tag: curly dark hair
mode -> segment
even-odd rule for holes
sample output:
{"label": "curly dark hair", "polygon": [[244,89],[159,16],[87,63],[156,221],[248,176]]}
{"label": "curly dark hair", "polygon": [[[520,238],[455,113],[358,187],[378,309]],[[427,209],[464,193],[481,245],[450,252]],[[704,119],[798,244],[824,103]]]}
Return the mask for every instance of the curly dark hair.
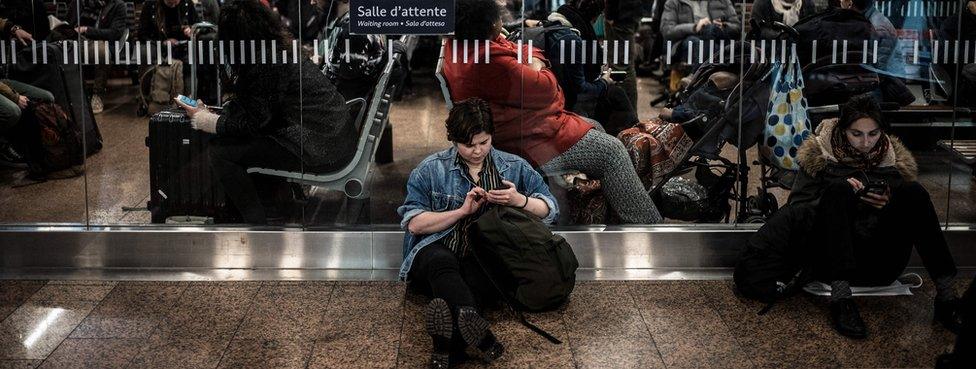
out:
{"label": "curly dark hair", "polygon": [[501,10],[495,0],[457,0],[456,7],[455,31],[454,38],[461,40],[490,40],[494,35],[495,31],[495,24],[501,20]]}
{"label": "curly dark hair", "polygon": [[290,45],[292,37],[281,21],[280,17],[275,14],[267,7],[262,4],[257,0],[233,0],[221,6],[218,30],[218,36],[220,40],[235,41],[265,40],[270,41],[275,40],[281,45]]}
{"label": "curly dark hair", "polygon": [[876,122],[882,131],[887,131],[890,127],[882,118],[881,109],[877,102],[869,95],[860,95],[852,98],[847,103],[843,104],[840,108],[839,128],[843,129],[847,129],[856,121],[863,118],[870,118]]}
{"label": "curly dark hair", "polygon": [[494,133],[493,117],[489,104],[485,101],[479,98],[469,98],[456,103],[451,110],[446,121],[447,134],[448,140],[458,143],[470,143],[473,137],[478,134],[483,132],[490,135]]}

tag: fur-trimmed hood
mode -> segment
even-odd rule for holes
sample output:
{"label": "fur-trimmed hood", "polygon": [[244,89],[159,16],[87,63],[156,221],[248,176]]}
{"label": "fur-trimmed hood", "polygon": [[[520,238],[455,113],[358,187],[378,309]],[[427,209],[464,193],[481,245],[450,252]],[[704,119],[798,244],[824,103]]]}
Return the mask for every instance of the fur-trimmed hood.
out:
{"label": "fur-trimmed hood", "polygon": [[[797,159],[802,170],[814,178],[830,165],[840,165],[829,148],[830,144],[830,138],[840,119],[835,118],[822,121],[816,130],[816,132],[805,140],[798,152]],[[918,172],[918,168],[915,158],[898,138],[888,135],[891,146],[887,156],[878,167],[880,168],[895,167],[906,181],[916,181]]]}

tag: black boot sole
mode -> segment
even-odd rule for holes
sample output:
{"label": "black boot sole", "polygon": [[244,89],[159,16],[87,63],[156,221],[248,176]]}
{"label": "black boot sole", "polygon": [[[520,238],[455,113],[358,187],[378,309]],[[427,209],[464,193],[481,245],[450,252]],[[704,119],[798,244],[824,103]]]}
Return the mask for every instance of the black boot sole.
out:
{"label": "black boot sole", "polygon": [[[452,314],[448,305],[445,300],[438,298],[434,298],[428,305],[425,313],[426,327],[427,332],[435,342],[431,359],[431,368],[448,368],[450,359],[450,343],[452,338],[453,328]],[[444,341],[440,344],[436,343],[440,339]]]}
{"label": "black boot sole", "polygon": [[[468,309],[461,309],[458,314],[458,328],[462,338],[470,347],[474,347],[482,354],[482,358],[486,363],[490,363],[500,357],[504,351],[504,347],[494,338],[489,329],[489,323],[474,310]],[[486,339],[491,340],[490,344],[484,344]]]}

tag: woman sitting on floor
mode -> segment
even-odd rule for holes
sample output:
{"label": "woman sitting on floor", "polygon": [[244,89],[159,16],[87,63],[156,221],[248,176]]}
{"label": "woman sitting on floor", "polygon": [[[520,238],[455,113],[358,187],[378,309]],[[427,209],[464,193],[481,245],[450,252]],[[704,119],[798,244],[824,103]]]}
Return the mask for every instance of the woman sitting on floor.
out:
{"label": "woman sitting on floor", "polygon": [[855,338],[866,338],[867,329],[852,298],[851,286],[883,286],[892,284],[906,269],[914,247],[936,286],[935,319],[954,332],[960,325],[959,304],[952,288],[952,281],[957,272],[929,193],[917,180],[918,165],[909,150],[896,138],[887,134],[889,127],[883,120],[878,105],[869,97],[857,97],[841,107],[841,118],[822,121],[815,133],[804,142],[798,153],[799,171],[790,196],[789,209],[782,209],[749,241],[757,245],[781,243],[783,234],[799,231],[804,237],[788,237],[792,240],[803,240],[802,254],[808,256],[808,267],[812,277],[831,285],[830,311],[834,327],[840,334]]}
{"label": "woman sitting on floor", "polygon": [[[493,110],[496,133],[496,146],[524,158],[550,176],[557,176],[567,172],[578,171],[601,180],[609,204],[625,223],[644,224],[660,222],[662,218],[641,182],[621,141],[605,133],[598,123],[565,110],[563,92],[540,48],[533,48],[531,54],[527,43],[522,49],[523,62],[519,62],[520,52],[517,45],[501,35],[502,25],[498,4],[493,0],[461,0],[457,2],[455,37],[458,49],[453,48],[453,40],[448,40],[445,52],[444,74],[452,97],[455,101],[476,97],[486,100]],[[474,47],[475,39],[481,45],[488,43],[488,60],[474,61],[485,54],[484,46]],[[456,50],[459,56],[456,62],[452,58]],[[465,42],[470,46],[465,50],[461,48]]]}
{"label": "woman sitting on floor", "polygon": [[488,323],[479,312],[481,307],[500,298],[490,280],[469,250],[478,246],[469,235],[469,227],[491,206],[506,206],[522,208],[550,224],[556,219],[558,212],[556,202],[542,178],[524,159],[493,148],[494,127],[491,110],[485,101],[476,98],[457,102],[446,121],[449,142],[453,142],[453,147],[427,157],[412,171],[407,184],[407,195],[404,203],[397,211],[402,217],[401,227],[407,232],[404,241],[404,259],[400,272],[400,279],[410,278],[412,287],[432,297],[426,311],[427,329],[433,340],[432,368],[449,368],[449,362],[458,359],[468,345],[480,351],[487,363],[501,356],[504,349],[488,328]]}

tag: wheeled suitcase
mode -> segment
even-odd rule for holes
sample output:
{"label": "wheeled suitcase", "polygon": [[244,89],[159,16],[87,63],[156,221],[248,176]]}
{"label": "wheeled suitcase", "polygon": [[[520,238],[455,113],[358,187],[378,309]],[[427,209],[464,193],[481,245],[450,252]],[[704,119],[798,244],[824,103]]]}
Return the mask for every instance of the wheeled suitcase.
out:
{"label": "wheeled suitcase", "polygon": [[[189,118],[181,108],[176,107],[163,110],[150,118],[148,136],[145,143],[149,147],[150,175],[150,199],[147,206],[151,213],[153,223],[235,223],[240,221],[240,215],[230,203],[218,179],[213,173],[210,161],[209,144],[214,135],[193,129]],[[195,99],[197,79],[196,64],[191,63],[190,97]]]}
{"label": "wheeled suitcase", "polygon": [[217,178],[213,175],[210,162],[208,145],[214,135],[191,128],[190,120],[182,109],[176,108],[162,111],[151,117],[146,145],[149,149],[150,175],[150,199],[147,206],[151,213],[153,223],[180,222],[197,222],[201,223],[232,222],[236,221],[236,213],[231,207]]}

